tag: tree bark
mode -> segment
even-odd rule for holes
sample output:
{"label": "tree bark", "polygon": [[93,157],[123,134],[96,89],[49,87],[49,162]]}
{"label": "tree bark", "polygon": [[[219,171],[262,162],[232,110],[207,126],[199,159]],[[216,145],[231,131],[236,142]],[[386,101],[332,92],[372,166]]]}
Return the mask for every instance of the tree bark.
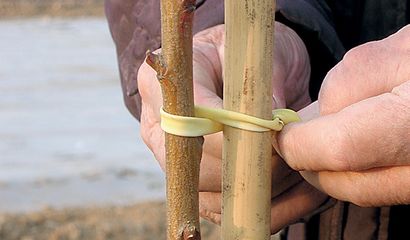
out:
{"label": "tree bark", "polygon": [[[148,54],[147,61],[157,72],[157,76],[162,88],[163,98],[163,107],[166,112],[177,115],[186,116],[194,116],[193,79],[192,54],[192,23],[195,6],[195,0],[161,0],[162,48],[160,55]],[[202,151],[201,138],[181,137],[165,133],[166,161],[167,199],[167,216],[168,220],[167,233],[168,240],[192,239],[200,239],[199,210],[198,197],[199,167]]]}
{"label": "tree bark", "polygon": [[[226,40],[225,47],[224,78],[224,108],[230,110],[239,112],[265,119],[271,119],[272,94],[273,52],[275,0],[226,0],[225,7]],[[270,213],[271,191],[271,167],[272,147],[270,143],[271,139],[271,132],[256,133],[225,126],[224,133],[223,176],[223,205],[222,228],[222,239],[226,240],[237,239],[261,240],[270,239]]]}

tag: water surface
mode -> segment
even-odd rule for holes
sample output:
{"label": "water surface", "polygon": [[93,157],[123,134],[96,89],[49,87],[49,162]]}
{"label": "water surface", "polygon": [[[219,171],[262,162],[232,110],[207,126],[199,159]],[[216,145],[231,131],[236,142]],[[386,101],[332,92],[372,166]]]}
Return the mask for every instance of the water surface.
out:
{"label": "water surface", "polygon": [[34,210],[47,206],[57,207],[102,204],[123,204],[155,198],[164,198],[164,185],[163,174],[139,136],[139,125],[126,110],[122,101],[114,46],[105,20],[101,18],[65,19],[36,18],[21,20],[0,20],[0,211],[17,211]]}

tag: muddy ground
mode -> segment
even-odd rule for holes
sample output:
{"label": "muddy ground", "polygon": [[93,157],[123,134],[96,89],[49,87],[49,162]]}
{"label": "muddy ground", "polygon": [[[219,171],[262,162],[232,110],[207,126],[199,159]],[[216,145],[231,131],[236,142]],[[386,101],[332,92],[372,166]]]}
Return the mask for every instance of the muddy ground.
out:
{"label": "muddy ground", "polygon": [[[127,239],[140,240],[166,239],[166,219],[165,204],[162,202],[149,202],[123,207],[105,207],[66,209],[60,210],[46,209],[37,212],[21,214],[0,214],[0,239],[3,240],[100,240],[129,240]],[[209,240],[220,239],[219,234],[220,227],[206,221],[202,221],[201,229],[203,240]]]}

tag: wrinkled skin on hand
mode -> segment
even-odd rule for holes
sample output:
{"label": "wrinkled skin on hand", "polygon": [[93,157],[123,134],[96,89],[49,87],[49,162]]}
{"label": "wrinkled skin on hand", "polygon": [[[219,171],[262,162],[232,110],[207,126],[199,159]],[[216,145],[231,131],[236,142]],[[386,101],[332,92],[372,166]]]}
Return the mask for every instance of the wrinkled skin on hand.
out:
{"label": "wrinkled skin on hand", "polygon": [[[310,103],[310,98],[308,93],[310,70],[309,59],[304,44],[294,31],[281,24],[276,23],[274,66],[273,89],[273,105],[271,109],[289,107],[297,110],[304,107]],[[313,211],[328,198],[303,180],[298,173],[292,170],[275,153],[272,157],[273,186],[272,193],[272,232],[276,232],[285,226],[298,220]],[[194,38],[194,49],[193,53],[194,65],[194,95],[196,104],[216,108],[222,108],[223,81],[222,66],[224,55],[224,24],[200,32]],[[142,99],[141,132],[144,141],[154,154],[162,168],[165,169],[164,134],[160,127],[160,119],[159,110],[162,105],[162,96],[160,86],[156,78],[156,73],[146,64],[142,64],[138,74],[138,85]],[[200,212],[201,216],[216,223],[220,223],[221,203],[221,172],[222,134],[218,133],[204,137],[203,152],[200,175]],[[294,183],[290,185],[286,183]]]}
{"label": "wrinkled skin on hand", "polygon": [[278,139],[280,152],[292,168],[299,171],[305,171],[301,174],[312,184],[326,193],[338,199],[352,202],[361,206],[379,206],[401,204],[410,204],[410,24],[397,33],[383,40],[364,44],[348,52],[342,61],[329,72],[322,85],[318,102],[304,110],[306,118],[304,122],[288,125],[279,135]]}

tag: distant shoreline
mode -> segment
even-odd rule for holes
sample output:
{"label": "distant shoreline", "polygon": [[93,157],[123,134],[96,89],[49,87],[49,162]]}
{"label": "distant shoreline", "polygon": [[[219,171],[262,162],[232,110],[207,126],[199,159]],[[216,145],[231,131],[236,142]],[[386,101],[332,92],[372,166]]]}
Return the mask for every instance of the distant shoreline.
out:
{"label": "distant shoreline", "polygon": [[104,16],[104,1],[100,0],[0,0],[0,19],[15,18],[22,18],[38,16],[64,17],[97,16]]}

